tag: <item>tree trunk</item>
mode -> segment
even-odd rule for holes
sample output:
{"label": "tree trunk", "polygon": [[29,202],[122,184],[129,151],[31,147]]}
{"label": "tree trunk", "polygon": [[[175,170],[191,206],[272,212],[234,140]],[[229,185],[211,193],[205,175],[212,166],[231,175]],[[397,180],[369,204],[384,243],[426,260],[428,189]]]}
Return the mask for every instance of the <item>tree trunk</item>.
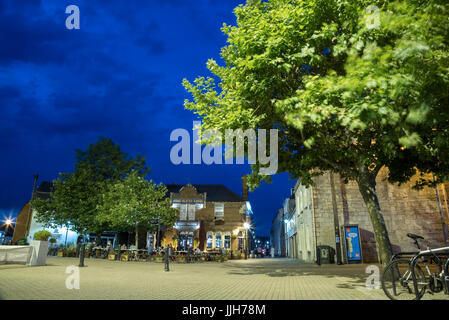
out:
{"label": "tree trunk", "polygon": [[96,232],[96,241],[98,248],[101,244],[101,232]]}
{"label": "tree trunk", "polygon": [[389,262],[392,255],[392,249],[385,223],[380,207],[375,187],[376,183],[375,179],[376,177],[368,171],[368,168],[362,165],[359,172],[357,179],[358,186],[366,206],[367,207],[374,231],[378,252],[379,250],[380,263],[384,266]]}

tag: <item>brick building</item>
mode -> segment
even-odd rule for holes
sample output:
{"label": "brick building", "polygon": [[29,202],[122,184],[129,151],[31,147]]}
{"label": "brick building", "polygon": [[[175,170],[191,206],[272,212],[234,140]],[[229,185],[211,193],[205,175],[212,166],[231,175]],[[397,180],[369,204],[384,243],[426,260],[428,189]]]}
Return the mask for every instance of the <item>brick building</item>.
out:
{"label": "brick building", "polygon": [[[56,239],[58,245],[65,245],[68,243],[76,243],[78,239],[79,234],[63,226],[55,228],[47,227],[37,221],[36,216],[36,211],[31,206],[29,201],[22,208],[16,218],[16,223],[12,242],[16,243],[20,240],[25,238],[28,242],[33,239],[34,233],[41,230],[46,230],[50,232],[52,238]],[[49,199],[52,189],[52,182],[43,181],[37,188],[33,194],[33,198]]]}
{"label": "brick building", "polygon": [[165,246],[170,243],[176,248],[184,250],[190,247],[202,250],[220,250],[224,249],[233,251],[246,249],[246,242],[252,238],[252,231],[245,228],[245,223],[251,224],[251,207],[248,201],[246,181],[242,179],[243,191],[241,196],[222,185],[182,185],[172,184],[166,185],[172,206],[179,209],[179,219],[173,227],[168,227],[163,233],[161,245]]}
{"label": "brick building", "polygon": [[[344,226],[354,225],[358,226],[362,258],[363,262],[378,262],[378,254],[374,234],[369,215],[356,183],[351,181],[346,185],[337,174],[333,174],[333,187],[329,173],[314,179],[315,186],[307,188],[298,180],[295,186],[295,193],[297,221],[297,255],[300,260],[311,262],[316,261],[316,246],[326,245],[336,249],[336,242],[340,243],[343,261],[347,263],[347,251],[349,247],[346,241]],[[415,181],[400,186],[391,184],[386,181],[387,170],[383,169],[379,173],[376,182],[376,188],[381,208],[394,252],[405,251],[416,251],[412,241],[407,237],[407,233],[415,233],[423,236],[431,247],[443,246],[445,241],[443,229],[443,224],[448,224],[449,214],[447,196],[449,184],[439,185],[438,190],[428,187],[418,191],[411,188]],[[336,229],[340,234],[338,239]]]}
{"label": "brick building", "polygon": [[279,208],[272,222],[272,225],[270,233],[270,244],[274,251],[274,255],[277,257],[284,257],[286,254],[285,246],[286,244],[285,237],[284,208]]}

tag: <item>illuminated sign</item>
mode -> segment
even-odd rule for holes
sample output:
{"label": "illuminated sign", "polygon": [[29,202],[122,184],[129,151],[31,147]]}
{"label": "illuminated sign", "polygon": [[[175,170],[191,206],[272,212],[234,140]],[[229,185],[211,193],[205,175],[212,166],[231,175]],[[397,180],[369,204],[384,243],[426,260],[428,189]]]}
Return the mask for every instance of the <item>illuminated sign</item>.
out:
{"label": "illuminated sign", "polygon": [[172,199],[172,203],[175,204],[203,204],[204,202],[204,200],[202,199]]}
{"label": "illuminated sign", "polygon": [[175,228],[179,230],[194,230],[198,229],[200,225],[199,222],[200,221],[176,221],[174,227]]}

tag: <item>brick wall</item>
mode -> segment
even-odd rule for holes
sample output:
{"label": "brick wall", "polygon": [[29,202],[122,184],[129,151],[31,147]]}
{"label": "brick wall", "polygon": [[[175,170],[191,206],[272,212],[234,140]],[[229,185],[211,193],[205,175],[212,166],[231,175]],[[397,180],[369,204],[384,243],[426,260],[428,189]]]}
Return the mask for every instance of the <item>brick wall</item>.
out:
{"label": "brick wall", "polygon": [[[416,250],[411,239],[406,236],[407,233],[414,233],[423,236],[428,244],[432,247],[444,246],[442,227],[435,190],[434,188],[428,188],[418,191],[411,188],[414,183],[414,179],[409,183],[400,186],[391,184],[386,181],[388,171],[384,169],[378,174],[376,189],[380,204],[394,252]],[[345,185],[338,175],[334,175],[339,225],[352,224],[359,225],[364,262],[377,262],[377,252],[372,225],[365,205],[356,183],[352,181]],[[328,173],[315,179],[314,196],[314,210],[316,225],[316,233],[317,245],[329,245],[335,248],[334,220],[331,187]],[[449,190],[447,185],[439,185],[444,220],[448,219],[447,199],[444,198],[444,193]]]}
{"label": "brick wall", "polygon": [[[222,240],[222,245],[223,247],[225,234],[229,234],[231,237],[231,250],[237,250],[238,246],[238,236],[237,234],[240,230],[244,236],[245,234],[244,224],[243,220],[246,214],[246,204],[244,201],[236,202],[216,202],[224,204],[224,220],[219,220],[215,221],[215,202],[207,201],[207,195],[198,193],[194,187],[190,185],[186,185],[179,191],[181,192],[173,195],[178,199],[204,199],[204,207],[195,211],[195,221],[204,221],[206,234],[211,231],[213,235],[213,248],[215,245],[215,235],[220,232]],[[170,228],[164,233],[163,244],[164,246],[171,242],[176,248],[177,244],[173,238],[177,232],[177,229]],[[199,230],[194,230],[194,239],[199,239]],[[194,248],[196,243],[200,244],[194,240]]]}
{"label": "brick wall", "polygon": [[[21,210],[16,218],[16,222],[14,232],[13,238],[12,242],[14,243],[24,238],[26,233],[26,226],[30,204],[28,201]],[[32,216],[32,215],[32,211],[30,214],[30,221]]]}

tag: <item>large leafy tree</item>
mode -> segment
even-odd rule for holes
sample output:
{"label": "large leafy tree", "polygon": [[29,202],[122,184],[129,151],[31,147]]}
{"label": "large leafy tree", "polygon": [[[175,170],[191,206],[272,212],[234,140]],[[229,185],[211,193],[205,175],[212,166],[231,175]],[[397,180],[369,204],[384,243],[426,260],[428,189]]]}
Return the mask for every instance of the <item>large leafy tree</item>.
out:
{"label": "large leafy tree", "polygon": [[125,231],[135,230],[135,243],[137,249],[138,247],[139,227],[154,228],[156,221],[169,226],[173,225],[177,217],[177,211],[171,207],[170,201],[167,197],[167,188],[162,184],[157,185],[141,177],[137,172],[133,171],[124,180],[118,180],[109,186],[108,190],[102,194],[103,200],[98,207],[98,213],[95,217],[99,224],[103,224],[110,225],[114,230]]}
{"label": "large leafy tree", "polygon": [[148,175],[149,169],[145,163],[145,158],[139,155],[132,157],[122,151],[119,146],[107,138],[100,138],[96,143],[89,145],[86,150],[76,150],[76,161],[74,173],[61,173],[54,183],[54,188],[49,199],[36,199],[32,201],[32,205],[38,213],[37,220],[50,225],[65,225],[69,224],[72,229],[80,233],[100,233],[105,230],[110,229],[110,225],[97,219],[98,207],[103,201],[102,194],[107,191],[109,185],[121,180],[132,171],[141,176]]}
{"label": "large leafy tree", "polygon": [[[382,262],[387,263],[391,255],[391,246],[376,192],[376,178],[381,167],[389,168],[389,182],[406,182],[415,174],[417,168],[424,172],[436,172],[440,179],[448,178],[448,142],[449,116],[447,112],[449,89],[448,28],[449,4],[443,0],[376,1],[350,0],[273,0],[265,2],[251,0],[236,8],[237,26],[224,25],[222,29],[229,39],[220,53],[225,65],[220,66],[215,60],[209,60],[207,65],[214,77],[199,77],[192,83],[184,79],[183,85],[193,95],[193,101],[186,101],[185,106],[203,119],[202,129],[219,129],[275,128],[279,130],[279,171],[286,171],[306,184],[313,184],[313,177],[329,171],[338,173],[346,180],[356,180],[370,216]],[[254,187],[266,178],[258,175],[259,164],[255,163],[249,184]],[[379,9],[379,26],[370,21],[375,18],[367,8],[374,5]]]}

